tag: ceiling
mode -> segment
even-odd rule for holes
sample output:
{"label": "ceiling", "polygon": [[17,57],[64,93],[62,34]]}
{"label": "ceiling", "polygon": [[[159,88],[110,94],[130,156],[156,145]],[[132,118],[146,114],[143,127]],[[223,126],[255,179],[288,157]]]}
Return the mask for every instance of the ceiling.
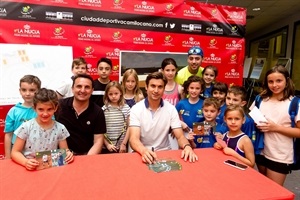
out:
{"label": "ceiling", "polygon": [[[243,7],[247,9],[246,35],[254,33],[259,30],[279,21],[287,18],[295,14],[300,13],[300,0],[193,0],[195,1],[203,3],[219,4],[232,6]],[[260,8],[260,11],[253,11],[253,8]]]}

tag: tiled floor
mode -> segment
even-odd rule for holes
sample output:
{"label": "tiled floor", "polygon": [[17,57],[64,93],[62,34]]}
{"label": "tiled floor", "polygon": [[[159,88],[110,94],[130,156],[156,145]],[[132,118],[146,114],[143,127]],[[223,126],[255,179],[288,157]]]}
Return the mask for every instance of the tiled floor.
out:
{"label": "tiled floor", "polygon": [[284,185],[284,187],[291,191],[295,194],[295,200],[300,200],[300,170],[296,170],[298,171],[293,171],[292,173],[288,175]]}

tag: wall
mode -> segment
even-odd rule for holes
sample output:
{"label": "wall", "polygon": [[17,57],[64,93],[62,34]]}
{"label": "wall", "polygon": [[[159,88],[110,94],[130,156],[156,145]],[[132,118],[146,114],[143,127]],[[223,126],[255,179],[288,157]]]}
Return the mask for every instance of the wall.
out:
{"label": "wall", "polygon": [[289,26],[288,35],[288,39],[287,48],[286,57],[292,57],[291,53],[292,49],[293,36],[294,24],[295,22],[300,20],[300,13],[295,15],[294,15],[283,20],[268,26],[267,27],[267,28],[260,30],[259,33],[255,33],[248,35],[246,35],[246,55],[250,54],[249,53],[248,51],[249,51],[248,47],[250,46],[250,41],[264,35],[288,25]]}
{"label": "wall", "polygon": [[[294,27],[294,23],[298,21],[300,21],[300,13],[299,13],[285,19],[276,23],[270,25],[266,28],[259,31],[259,33],[249,34],[251,35],[246,35],[246,55],[249,55],[250,48],[250,44],[251,40],[255,40],[255,39],[268,34],[269,33],[284,27],[284,26],[288,26],[288,39],[287,44],[286,57],[294,59],[292,56],[293,51],[292,51],[294,40],[293,42]],[[300,74],[300,66],[298,66],[294,65],[292,60],[292,65],[293,69],[292,74],[292,78],[295,84],[296,88],[296,90],[300,90],[300,81],[296,80],[296,76]],[[295,44],[295,46],[300,46],[297,44]]]}

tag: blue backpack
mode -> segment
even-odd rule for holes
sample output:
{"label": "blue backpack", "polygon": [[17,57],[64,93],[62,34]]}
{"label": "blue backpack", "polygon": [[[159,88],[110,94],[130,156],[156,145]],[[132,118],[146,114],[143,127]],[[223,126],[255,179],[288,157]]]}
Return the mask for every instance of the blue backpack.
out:
{"label": "blue backpack", "polygon": [[[297,116],[299,108],[300,100],[300,98],[296,96],[291,100],[291,101],[288,112],[290,116],[291,123],[291,127],[295,127],[295,117]],[[294,144],[293,142],[294,150],[294,162],[292,166],[292,170],[299,170],[300,168],[300,138],[294,138]],[[263,141],[263,133],[257,130],[257,139],[256,137],[257,142],[257,146],[258,146],[260,150],[264,148],[262,147],[264,146],[258,145],[259,141]],[[262,100],[261,96],[257,95],[255,99],[255,105],[258,109]]]}

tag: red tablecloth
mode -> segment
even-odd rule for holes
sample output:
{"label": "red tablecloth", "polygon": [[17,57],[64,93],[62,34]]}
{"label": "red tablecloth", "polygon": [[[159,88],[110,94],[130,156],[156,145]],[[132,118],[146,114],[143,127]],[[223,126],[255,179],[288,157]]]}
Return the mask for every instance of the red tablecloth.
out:
{"label": "red tablecloth", "polygon": [[141,200],[152,199],[150,200],[184,199],[189,200],[198,199],[228,199],[232,200],[237,199],[247,199],[251,200],[260,199],[294,199],[294,194],[263,176],[253,169],[249,168],[244,171],[229,166],[222,163],[227,159],[234,159],[225,155],[220,151],[213,149],[197,149],[196,152],[200,160],[195,163],[184,162],[180,157],[181,151],[167,151],[157,152],[159,158],[171,158],[179,161],[182,165],[182,171],[175,171],[159,173],[155,173],[149,170],[147,166],[143,164],[139,155],[135,153],[127,154],[119,154],[88,156],[77,156],[73,164],[39,171],[29,171],[10,160],[6,160],[0,161],[0,199],[6,200],[29,199],[98,199],[109,200],[120,199]]}

